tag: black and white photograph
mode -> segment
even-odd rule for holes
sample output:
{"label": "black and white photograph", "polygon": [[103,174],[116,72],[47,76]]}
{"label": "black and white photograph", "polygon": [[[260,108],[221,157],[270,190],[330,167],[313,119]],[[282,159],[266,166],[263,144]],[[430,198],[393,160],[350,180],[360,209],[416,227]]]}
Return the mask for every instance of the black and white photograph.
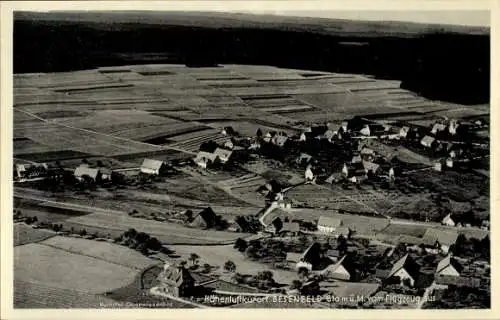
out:
{"label": "black and white photograph", "polygon": [[313,10],[290,10],[283,0],[280,10],[138,10],[100,10],[97,0],[88,10],[14,10],[12,20],[12,106],[12,124],[11,168],[12,208],[1,215],[12,221],[13,309],[387,309],[392,310],[491,309],[490,192],[490,49],[490,10]]}

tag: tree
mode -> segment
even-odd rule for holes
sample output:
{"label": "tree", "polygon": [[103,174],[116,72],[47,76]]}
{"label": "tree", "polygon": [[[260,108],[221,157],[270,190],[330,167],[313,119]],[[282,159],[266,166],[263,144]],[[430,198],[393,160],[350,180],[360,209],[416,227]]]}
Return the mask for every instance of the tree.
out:
{"label": "tree", "polygon": [[98,160],[97,163],[97,167],[104,167],[104,165],[102,161],[100,160]]}
{"label": "tree", "polygon": [[155,237],[150,237],[147,241],[146,243],[147,247],[148,248],[155,251],[159,251],[162,247],[162,245],[160,241]]}
{"label": "tree", "polygon": [[337,239],[337,250],[339,250],[341,252],[345,252],[347,249],[347,239],[342,235],[340,235]]}
{"label": "tree", "polygon": [[187,261],[183,260],[179,263],[179,265],[181,268],[185,268],[186,264],[187,266]]}
{"label": "tree", "polygon": [[245,251],[245,256],[248,258],[253,259],[257,258],[257,250],[254,246],[250,245],[250,247],[249,245]]}
{"label": "tree", "polygon": [[194,253],[191,253],[189,257],[189,259],[192,263],[192,267],[193,266],[196,264],[197,264],[198,259],[200,258],[198,254]]}
{"label": "tree", "polygon": [[85,228],[84,228],[80,231],[80,235],[82,236],[86,236],[87,234],[87,232]]}
{"label": "tree", "polygon": [[248,245],[246,241],[244,239],[240,238],[238,238],[235,243],[234,246],[234,248],[241,252],[243,252],[247,249]]}
{"label": "tree", "polygon": [[260,138],[263,136],[263,133],[261,129],[259,128],[258,127],[256,134],[257,137]]}
{"label": "tree", "polygon": [[136,250],[140,252],[144,255],[148,255],[149,251],[146,245],[146,243],[139,243],[136,248]]}
{"label": "tree", "polygon": [[203,268],[201,272],[204,273],[209,273],[211,271],[211,267],[208,263],[204,263],[206,264],[203,264]]}
{"label": "tree", "polygon": [[303,283],[299,280],[293,280],[290,288],[293,290],[296,289],[296,290],[300,290],[302,287]]}
{"label": "tree", "polygon": [[236,267],[235,263],[230,260],[229,260],[225,262],[224,266],[224,270],[231,272],[234,272],[236,269]]}
{"label": "tree", "polygon": [[89,163],[87,159],[85,158],[83,159],[82,160],[83,165],[84,164],[88,164]]}

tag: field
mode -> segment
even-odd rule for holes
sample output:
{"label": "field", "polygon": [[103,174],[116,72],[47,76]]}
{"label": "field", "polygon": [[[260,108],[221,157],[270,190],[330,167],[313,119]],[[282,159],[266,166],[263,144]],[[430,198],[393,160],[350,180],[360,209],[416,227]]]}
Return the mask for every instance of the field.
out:
{"label": "field", "polygon": [[116,301],[104,297],[103,296],[73,289],[66,289],[57,287],[53,287],[42,283],[22,281],[23,280],[14,280],[14,308],[62,308],[79,308],[83,309],[90,308],[106,308],[106,304],[110,309]]}
{"label": "field", "polygon": [[89,257],[92,257],[118,265],[124,266],[129,268],[141,270],[157,262],[148,258],[138,252],[125,247],[106,242],[99,242],[92,240],[68,237],[56,236],[41,242],[40,244],[76,254]]}
{"label": "field", "polygon": [[422,226],[409,225],[399,224],[392,224],[391,222],[391,224],[387,226],[388,227],[382,230],[381,229],[381,233],[387,234],[396,237],[400,235],[407,235],[415,237],[422,237],[425,233],[427,229],[426,227]]}
{"label": "field", "polygon": [[219,231],[211,231],[184,227],[180,225],[169,223],[164,223],[156,221],[146,221],[142,219],[125,216],[117,216],[113,214],[105,213],[94,213],[86,216],[72,218],[67,220],[67,222],[77,224],[83,227],[94,227],[106,230],[125,231],[131,228],[147,233],[157,238],[161,241],[167,244],[172,243],[185,243],[194,244],[198,243],[211,244],[231,242],[240,237],[244,237],[248,236],[247,234]]}
{"label": "field", "polygon": [[55,236],[55,232],[47,230],[39,229],[33,229],[32,227],[28,226],[23,223],[14,223],[14,246],[18,246],[33,243],[39,242],[51,237]]}
{"label": "field", "polygon": [[32,243],[21,246],[14,247],[14,279],[26,282],[41,283],[50,287],[54,287],[62,289],[74,289],[85,292],[97,294],[118,288],[132,281],[135,275],[132,269],[95,258],[79,255],[62,250],[39,244]]}

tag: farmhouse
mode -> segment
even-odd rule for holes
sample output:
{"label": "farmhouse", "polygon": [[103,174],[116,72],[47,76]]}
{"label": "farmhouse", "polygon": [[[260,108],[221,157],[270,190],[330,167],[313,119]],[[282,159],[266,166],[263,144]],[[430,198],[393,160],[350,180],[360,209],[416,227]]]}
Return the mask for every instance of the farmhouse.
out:
{"label": "farmhouse", "polygon": [[297,164],[302,165],[306,165],[310,163],[312,159],[312,156],[306,153],[301,153],[299,157],[297,157],[296,162]]}
{"label": "farmhouse", "polygon": [[457,223],[453,220],[452,215],[453,214],[449,213],[442,219],[441,223],[444,225],[451,226],[455,226],[456,224]]}
{"label": "farmhouse", "polygon": [[265,229],[265,231],[273,234],[277,234],[278,233],[282,230],[283,226],[283,221],[279,218],[281,217],[277,217],[272,220],[272,221]]}
{"label": "farmhouse", "polygon": [[271,143],[279,147],[284,147],[285,143],[288,141],[288,137],[286,135],[282,134],[278,134],[271,138]]}
{"label": "farmhouse", "polygon": [[193,219],[191,223],[190,222],[190,226],[200,228],[206,229],[207,228],[211,228],[215,226],[217,221],[217,217],[214,211],[209,207],[208,207],[193,217]]}
{"label": "farmhouse", "polygon": [[342,221],[339,219],[330,217],[320,216],[318,220],[317,225],[318,231],[326,233],[333,233],[336,229],[342,225]]}
{"label": "farmhouse", "polygon": [[345,254],[342,258],[335,263],[328,266],[323,270],[322,270],[321,274],[328,278],[332,279],[348,281],[351,280],[355,272],[353,265]]}
{"label": "farmhouse", "polygon": [[46,176],[48,172],[48,165],[44,163],[40,163],[42,164],[15,164],[14,177],[18,176],[16,177],[19,179],[25,179],[36,178],[44,176]]}
{"label": "farmhouse", "polygon": [[448,255],[438,263],[435,274],[437,275],[435,276],[456,276],[456,277],[460,276],[460,273],[463,269],[459,262],[450,255]]}
{"label": "farmhouse", "polygon": [[164,173],[166,169],[166,165],[163,161],[151,159],[144,159],[142,164],[140,168],[140,172],[147,174],[154,175],[160,175]]}
{"label": "farmhouse", "polygon": [[453,231],[448,231],[432,229],[427,229],[422,239],[422,243],[426,246],[428,251],[436,253],[439,251],[446,253],[448,253],[450,246],[455,243],[458,237],[458,233]]}
{"label": "farmhouse", "polygon": [[75,169],[74,174],[75,178],[80,181],[82,181],[86,178],[92,180],[93,182],[97,182],[101,180],[101,173],[99,169],[93,168],[89,168],[89,167],[85,165],[81,165]]}
{"label": "farmhouse", "polygon": [[231,150],[234,148],[234,144],[233,141],[229,140],[228,140],[223,144],[224,148],[225,148],[229,150]]}
{"label": "farmhouse", "polygon": [[376,156],[380,156],[390,161],[399,154],[397,148],[395,148],[376,140],[377,139],[366,139],[358,145],[358,151],[360,151],[366,148],[373,150]]}
{"label": "farmhouse", "polygon": [[431,133],[434,135],[436,135],[438,132],[445,131],[447,127],[445,124],[439,123],[435,123],[437,124],[434,124],[431,130]]}
{"label": "farmhouse", "polygon": [[435,138],[431,136],[427,135],[423,137],[421,141],[421,145],[425,146],[423,147],[432,148],[435,144]]}
{"label": "farmhouse", "polygon": [[199,151],[194,160],[195,163],[199,166],[206,169],[208,167],[215,162],[220,160],[216,154],[203,151]]}
{"label": "farmhouse", "polygon": [[282,210],[279,206],[277,201],[274,201],[267,207],[263,210],[261,215],[259,218],[259,220],[264,228],[271,224],[273,220],[277,217],[284,218],[290,215],[288,213]]}
{"label": "farmhouse", "polygon": [[166,262],[162,271],[158,276],[159,286],[160,290],[168,294],[172,295],[176,297],[180,297],[189,296],[193,294],[193,290],[195,282],[188,270],[182,267],[173,266]]}
{"label": "farmhouse", "polygon": [[387,277],[388,278],[399,278],[401,285],[404,285],[407,280],[409,282],[410,286],[414,286],[419,274],[420,266],[410,257],[408,253],[407,253],[394,264],[392,268]]}
{"label": "farmhouse", "polygon": [[223,163],[223,164],[229,161],[231,158],[233,152],[231,150],[221,149],[223,148],[218,148],[214,151],[214,155],[220,159],[221,163]]}
{"label": "farmhouse", "polygon": [[336,136],[337,136],[337,132],[336,132],[332,130],[328,130],[324,133],[323,138],[331,142],[332,139]]}
{"label": "farmhouse", "polygon": [[308,181],[313,181],[315,177],[315,176],[312,170],[312,166],[310,165],[308,165],[305,171],[305,180]]}
{"label": "farmhouse", "polygon": [[357,163],[361,163],[363,160],[361,156],[360,155],[356,155],[351,159],[351,163],[353,164]]}
{"label": "farmhouse", "polygon": [[404,126],[400,129],[399,133],[400,137],[405,138],[406,138],[410,129],[408,126]]}
{"label": "farmhouse", "polygon": [[346,237],[348,236],[350,231],[348,227],[341,226],[336,228],[335,229],[335,230],[330,233],[335,237],[339,237],[342,236]]}
{"label": "farmhouse", "polygon": [[360,130],[360,134],[366,136],[371,136],[371,132],[370,127],[369,125],[364,125],[364,127]]}
{"label": "farmhouse", "polygon": [[321,247],[319,243],[315,242],[308,247],[302,254],[288,252],[286,258],[287,262],[296,264],[296,269],[305,268],[311,271],[318,264],[321,259],[320,250],[321,252]]}
{"label": "farmhouse", "polygon": [[380,165],[376,164],[375,163],[363,160],[362,162],[364,169],[367,174],[369,173],[374,174],[378,173],[379,169],[380,169]]}

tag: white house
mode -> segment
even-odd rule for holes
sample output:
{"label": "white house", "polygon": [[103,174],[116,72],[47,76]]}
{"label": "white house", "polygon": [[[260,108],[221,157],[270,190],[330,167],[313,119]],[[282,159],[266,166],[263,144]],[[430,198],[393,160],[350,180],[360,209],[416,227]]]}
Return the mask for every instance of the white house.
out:
{"label": "white house", "polygon": [[422,145],[429,148],[431,147],[435,140],[435,138],[427,135],[423,137],[421,141],[421,145]]}
{"label": "white house", "polygon": [[444,225],[451,226],[455,226],[456,224],[454,220],[452,218],[451,213],[447,214],[442,220],[441,223]]}
{"label": "white house", "polygon": [[395,178],[394,168],[393,170],[392,166],[389,170],[388,174],[389,178],[389,180],[393,181]]}
{"label": "white house", "polygon": [[453,168],[454,162],[452,158],[447,158],[446,161],[446,166],[450,168]]}
{"label": "white house", "polygon": [[74,174],[75,178],[80,181],[83,181],[85,177],[89,178],[95,182],[101,178],[101,173],[99,169],[94,168],[90,168],[87,166],[83,165],[79,166],[75,169]]}
{"label": "white house", "polygon": [[399,134],[399,136],[403,138],[407,138],[406,137],[410,129],[408,126],[404,126],[400,129]]}
{"label": "white house", "polygon": [[325,233],[333,233],[336,229],[342,225],[342,221],[339,219],[330,217],[320,216],[317,223],[317,227],[318,231]]}
{"label": "white house", "polygon": [[312,169],[311,165],[308,165],[305,171],[305,180],[308,181],[313,181],[315,177],[313,172]]}
{"label": "white house", "polygon": [[209,164],[214,162],[218,158],[215,154],[203,151],[199,151],[197,155],[194,160],[194,161],[198,166],[203,168],[206,169]]}
{"label": "white house", "polygon": [[442,165],[441,161],[436,161],[434,164],[433,170],[434,169],[436,171],[437,171],[441,172],[442,170]]}
{"label": "white house", "polygon": [[347,263],[346,262],[346,256],[344,255],[343,257],[334,264],[332,264],[327,267],[323,270],[322,269],[321,274],[329,278],[333,278],[334,279],[347,281],[351,279],[352,273],[353,272],[348,269],[351,269]]}
{"label": "white house", "polygon": [[438,263],[435,274],[439,276],[452,276],[459,277],[462,269],[461,265],[456,260],[451,257],[451,255],[448,255]]}
{"label": "white house", "polygon": [[459,126],[458,122],[455,120],[451,120],[449,124],[448,130],[451,135],[456,135],[457,131],[457,129]]}
{"label": "white house", "polygon": [[446,130],[446,126],[445,124],[437,123],[435,125],[434,123],[432,130],[431,128],[431,133],[435,135],[436,134],[439,132],[444,131]]}
{"label": "white house", "polygon": [[365,136],[370,136],[371,134],[370,127],[367,125],[366,125],[360,130],[360,134],[364,135]]}
{"label": "white house", "polygon": [[232,152],[233,151],[220,148],[216,148],[216,149],[213,154],[219,158],[221,162],[222,163],[226,163],[230,159],[232,155]]}
{"label": "white house", "polygon": [[400,259],[394,264],[391,270],[388,275],[388,278],[397,277],[400,279],[402,285],[407,281],[409,282],[410,286],[414,286],[416,280],[418,276],[420,267],[407,253]]}
{"label": "white house", "polygon": [[223,148],[232,149],[234,148],[234,144],[231,140],[227,140],[224,144],[223,146],[225,147]]}
{"label": "white house", "polygon": [[140,168],[140,172],[153,175],[159,175],[162,169],[164,168],[165,164],[163,161],[151,159],[144,159],[142,164]]}

